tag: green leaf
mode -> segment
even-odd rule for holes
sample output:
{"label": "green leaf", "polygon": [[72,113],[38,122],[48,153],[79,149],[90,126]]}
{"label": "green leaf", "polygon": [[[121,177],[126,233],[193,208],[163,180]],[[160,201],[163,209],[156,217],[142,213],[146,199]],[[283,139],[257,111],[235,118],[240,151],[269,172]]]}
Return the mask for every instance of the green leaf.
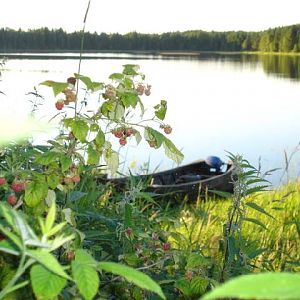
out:
{"label": "green leaf", "polygon": [[113,151],[106,151],[105,157],[105,161],[108,169],[111,173],[113,175],[118,171],[119,165],[119,156],[117,152]]}
{"label": "green leaf", "polygon": [[138,102],[138,94],[137,96],[136,92],[128,91],[124,91],[126,92],[121,93],[121,100],[124,106],[127,108],[131,107],[135,108]]}
{"label": "green leaf", "polygon": [[276,220],[273,216],[266,211],[260,206],[257,204],[253,202],[247,202],[246,205],[257,211],[262,213],[266,215],[275,220]]}
{"label": "green leaf", "polygon": [[34,207],[38,205],[39,203],[45,199],[48,193],[48,187],[47,183],[43,182],[35,182],[35,181],[29,183],[26,188],[25,193],[24,199],[26,204],[30,207]]}
{"label": "green leaf", "polygon": [[134,136],[136,140],[137,145],[141,142],[142,138],[140,132],[136,130],[134,132]]}
{"label": "green leaf", "polygon": [[155,140],[157,148],[161,148],[160,147],[165,140],[167,138],[164,135],[154,129],[150,127],[146,127],[144,133],[145,139],[148,141]]}
{"label": "green leaf", "polygon": [[268,230],[266,226],[260,221],[256,219],[252,218],[246,218],[246,217],[242,219],[245,221],[247,221],[253,223],[262,227],[266,230]]}
{"label": "green leaf", "polygon": [[123,75],[125,74],[119,73],[114,73],[110,75],[109,78],[110,79],[114,80],[118,82],[121,82],[125,76]]}
{"label": "green leaf", "polygon": [[123,65],[123,74],[130,75],[139,75],[138,71],[140,67],[138,66],[140,65],[130,64],[125,64],[127,65]]}
{"label": "green leaf", "polygon": [[3,240],[1,241],[0,242],[0,251],[4,251],[3,252],[18,256],[20,253],[16,247],[10,242],[12,241],[7,240]]}
{"label": "green leaf", "polygon": [[71,167],[72,163],[72,159],[64,154],[60,156],[61,169],[63,173],[64,172],[66,171]]}
{"label": "green leaf", "polygon": [[203,266],[207,265],[208,262],[206,258],[204,258],[201,254],[197,253],[191,253],[188,258],[186,268],[191,269],[196,267]]}
{"label": "green leaf", "polygon": [[98,265],[100,269],[123,277],[128,281],[131,282],[141,288],[144,289],[148,290],[155,293],[161,297],[162,299],[166,299],[162,291],[160,286],[148,276],[145,274],[141,272],[127,266],[112,262],[100,262]]}
{"label": "green leaf", "polygon": [[112,120],[120,120],[124,117],[125,111],[125,109],[123,105],[118,103],[114,103],[113,106],[113,110],[108,112],[108,117]]}
{"label": "green leaf", "polygon": [[39,163],[43,165],[48,165],[56,161],[58,157],[58,153],[53,151],[48,151],[38,156],[35,160],[36,163]]}
{"label": "green leaf", "polygon": [[160,104],[156,105],[154,108],[156,109],[155,114],[158,119],[163,120],[165,119],[165,117],[167,109],[167,101],[163,100],[161,100]]}
{"label": "green leaf", "polygon": [[216,194],[218,196],[225,198],[232,198],[232,194],[227,192],[214,190],[209,190],[209,192]]}
{"label": "green leaf", "polygon": [[203,297],[202,300],[209,300],[225,298],[251,299],[262,300],[293,300],[300,299],[300,274],[284,273],[273,273],[265,273],[246,275],[241,276],[231,280],[215,289]]}
{"label": "green leaf", "polygon": [[60,178],[59,176],[54,174],[51,174],[47,176],[47,183],[51,189],[55,189],[60,182]]}
{"label": "green leaf", "polygon": [[79,291],[84,298],[84,299],[89,300],[94,298],[94,297],[97,293],[99,286],[99,277],[97,272],[94,267],[82,263],[75,258],[75,261],[72,261],[71,268],[72,266],[72,274]]}
{"label": "green leaf", "polygon": [[34,259],[41,264],[50,271],[64,278],[69,279],[71,278],[65,273],[65,272],[62,267],[57,260],[52,254],[44,250],[38,249],[40,250],[28,250],[26,251],[27,255]]}
{"label": "green leaf", "polygon": [[105,135],[101,129],[99,127],[99,130],[96,136],[95,141],[96,146],[100,148],[101,147],[104,145],[105,141]]}
{"label": "green leaf", "polygon": [[265,186],[258,186],[251,188],[247,189],[247,190],[245,194],[246,196],[257,192],[261,192],[266,191],[264,190],[270,186],[266,185],[263,185]]}
{"label": "green leaf", "polygon": [[47,215],[45,222],[45,228],[46,234],[51,230],[54,224],[56,215],[56,204],[54,200],[51,204],[50,208]]}
{"label": "green leaf", "polygon": [[59,295],[60,291],[63,289],[66,284],[66,279],[57,275],[50,271],[46,268],[41,265],[35,265],[31,268],[30,273],[30,277],[33,290],[36,297],[40,299],[52,299]]}
{"label": "green leaf", "polygon": [[81,81],[86,85],[87,89],[88,90],[95,91],[103,88],[105,84],[97,82],[93,82],[90,78],[90,77],[85,76],[75,73],[75,77]]}
{"label": "green leaf", "polygon": [[94,149],[92,145],[90,143],[87,150],[88,157],[87,160],[87,164],[92,165],[97,165],[99,163],[100,157],[100,153]]}
{"label": "green leaf", "polygon": [[97,266],[97,262],[93,257],[93,256],[86,251],[82,249],[77,249],[76,252],[75,261],[77,261],[77,262],[85,265],[92,266],[96,267]]}
{"label": "green leaf", "polygon": [[73,133],[76,138],[82,143],[86,141],[86,137],[89,130],[89,127],[85,120],[81,119],[77,119],[72,122],[71,127]]}
{"label": "green leaf", "polygon": [[49,81],[45,81],[41,83],[40,84],[40,85],[49,86],[47,87],[52,87],[53,91],[55,97],[65,89],[68,87],[68,83],[61,82],[57,82],[48,80]]}
{"label": "green leaf", "polygon": [[178,164],[180,164],[182,161],[184,157],[184,156],[181,151],[179,151],[176,147],[169,139],[165,138],[163,144],[165,151],[166,156],[168,157]]}

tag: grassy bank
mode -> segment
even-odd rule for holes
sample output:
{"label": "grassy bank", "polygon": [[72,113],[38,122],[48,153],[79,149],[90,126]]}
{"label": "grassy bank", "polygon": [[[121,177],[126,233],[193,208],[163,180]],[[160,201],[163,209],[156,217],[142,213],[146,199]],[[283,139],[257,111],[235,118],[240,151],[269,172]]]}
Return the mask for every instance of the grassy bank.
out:
{"label": "grassy bank", "polygon": [[[247,217],[259,221],[255,223],[243,221],[242,232],[243,239],[240,243],[240,251],[245,255],[245,259],[252,259],[252,264],[255,269],[274,270],[279,271],[300,270],[300,182],[292,182],[273,191],[264,192],[247,198],[247,202],[253,202],[257,204],[265,210],[264,214],[250,207],[245,208]],[[182,249],[202,249],[206,255],[217,258],[222,242],[223,235],[222,231],[227,219],[227,212],[231,203],[230,199],[224,201],[209,199],[204,202],[200,202],[195,206],[190,206],[181,212],[181,222],[174,227],[173,244]]]}

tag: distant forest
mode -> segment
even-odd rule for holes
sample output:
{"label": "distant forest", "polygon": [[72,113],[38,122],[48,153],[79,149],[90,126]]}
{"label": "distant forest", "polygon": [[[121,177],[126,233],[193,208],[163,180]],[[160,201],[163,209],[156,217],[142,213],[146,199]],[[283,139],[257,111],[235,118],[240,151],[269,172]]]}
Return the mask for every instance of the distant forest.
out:
{"label": "distant forest", "polygon": [[[143,34],[135,32],[131,32],[123,35],[117,33],[109,34],[85,33],[84,44],[84,50],[105,50],[124,51],[128,50],[143,51],[231,51],[252,51],[275,52],[300,52],[300,24],[289,26],[279,27],[259,32],[232,31],[224,32],[208,32],[200,30],[187,31],[183,32],[171,32],[159,34]],[[6,28],[0,30],[0,51],[46,51],[80,50],[81,32],[67,33],[61,29],[51,30],[47,28],[36,29],[26,31]]]}

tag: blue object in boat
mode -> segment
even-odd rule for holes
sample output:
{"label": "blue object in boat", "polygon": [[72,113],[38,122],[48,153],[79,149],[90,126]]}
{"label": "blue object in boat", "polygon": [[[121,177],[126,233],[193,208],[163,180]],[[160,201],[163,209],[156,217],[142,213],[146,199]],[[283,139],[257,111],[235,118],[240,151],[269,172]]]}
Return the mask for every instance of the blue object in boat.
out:
{"label": "blue object in boat", "polygon": [[208,156],[205,161],[209,166],[216,169],[216,170],[220,170],[221,167],[224,163],[219,157],[215,156]]}

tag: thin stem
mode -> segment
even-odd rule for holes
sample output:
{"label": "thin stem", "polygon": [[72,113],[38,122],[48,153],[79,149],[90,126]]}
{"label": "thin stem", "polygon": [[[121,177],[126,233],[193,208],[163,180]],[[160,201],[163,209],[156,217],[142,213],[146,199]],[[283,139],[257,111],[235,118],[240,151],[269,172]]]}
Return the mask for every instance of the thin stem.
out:
{"label": "thin stem", "polygon": [[[82,57],[84,44],[85,30],[87,18],[90,6],[91,0],[89,0],[85,14],[85,15],[83,23],[83,28],[81,32],[81,37],[80,54],[78,68],[78,76],[80,75],[81,69]],[[76,93],[75,110],[75,119],[77,116],[77,103],[78,97],[79,85],[77,80],[76,89]]]}

